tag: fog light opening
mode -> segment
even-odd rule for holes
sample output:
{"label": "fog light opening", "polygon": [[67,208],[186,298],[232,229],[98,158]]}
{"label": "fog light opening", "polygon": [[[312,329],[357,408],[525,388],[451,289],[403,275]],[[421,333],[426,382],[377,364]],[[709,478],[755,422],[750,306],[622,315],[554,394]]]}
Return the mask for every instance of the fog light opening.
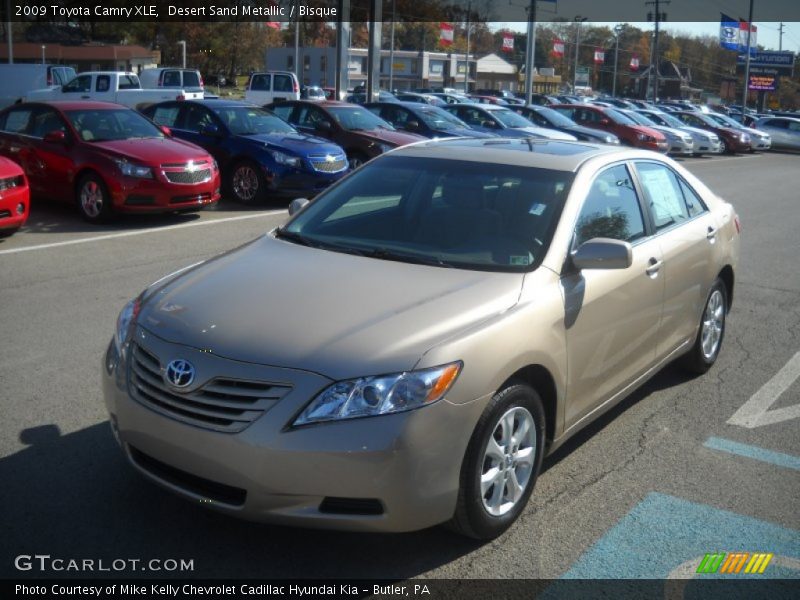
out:
{"label": "fog light opening", "polygon": [[24,214],[25,210],[25,206],[23,203],[19,203],[16,208],[16,211],[18,215],[20,215]]}

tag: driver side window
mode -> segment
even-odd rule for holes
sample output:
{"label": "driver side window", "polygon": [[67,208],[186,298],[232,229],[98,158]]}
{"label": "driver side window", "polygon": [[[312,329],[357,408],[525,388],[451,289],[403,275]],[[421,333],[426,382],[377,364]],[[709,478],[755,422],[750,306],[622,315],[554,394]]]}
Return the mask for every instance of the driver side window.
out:
{"label": "driver side window", "polygon": [[625,165],[618,165],[607,169],[597,175],[584,202],[575,227],[575,248],[593,238],[600,237],[632,242],[645,236],[645,225],[638,197],[633,186],[632,180]]}

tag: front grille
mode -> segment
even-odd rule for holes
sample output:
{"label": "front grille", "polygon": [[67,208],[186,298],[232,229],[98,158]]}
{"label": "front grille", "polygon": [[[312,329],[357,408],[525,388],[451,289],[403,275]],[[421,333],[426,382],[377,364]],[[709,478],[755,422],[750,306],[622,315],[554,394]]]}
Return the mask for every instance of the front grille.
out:
{"label": "front grille", "polygon": [[12,215],[10,210],[0,210],[0,219],[5,218],[10,218]]}
{"label": "front grille", "polygon": [[341,171],[346,169],[348,164],[345,156],[336,156],[332,157],[332,160],[328,160],[328,155],[317,155],[315,156],[309,156],[309,162],[314,170],[320,172],[332,173]]}
{"label": "front grille", "polygon": [[226,433],[237,433],[241,431],[267,411],[290,390],[289,386],[264,382],[246,381],[221,377],[213,379],[198,389],[185,393],[178,393],[169,388],[162,377],[163,369],[158,358],[138,345],[134,345],[130,369],[130,392],[132,397],[145,406],[176,420],[200,427]]}
{"label": "front grille", "polygon": [[190,171],[186,170],[182,171],[164,171],[164,174],[169,182],[179,184],[196,184],[205,182],[211,180],[211,168],[199,169],[201,170]]}
{"label": "front grille", "polygon": [[142,452],[133,446],[129,446],[130,454],[136,464],[145,471],[166,482],[203,498],[231,506],[243,506],[246,499],[246,490],[217,482],[200,477],[166,464]]}

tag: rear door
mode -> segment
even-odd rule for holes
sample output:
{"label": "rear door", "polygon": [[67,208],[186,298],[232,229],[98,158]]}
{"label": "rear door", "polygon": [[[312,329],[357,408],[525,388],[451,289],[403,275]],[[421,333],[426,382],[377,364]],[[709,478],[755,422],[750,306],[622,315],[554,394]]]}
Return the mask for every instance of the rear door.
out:
{"label": "rear door", "polygon": [[[40,106],[35,110],[29,130],[30,142],[29,156],[30,180],[35,179],[39,182],[38,186],[39,192],[42,196],[63,201],[67,201],[73,199],[71,175],[76,171],[72,148],[74,141],[70,130],[58,112],[48,106]],[[63,132],[66,136],[62,142],[49,142],[44,139],[47,134],[57,131]]]}
{"label": "rear door", "polygon": [[276,73],[272,75],[272,101],[275,102],[299,99],[299,87],[295,83],[294,76],[289,73]]}
{"label": "rear door", "polygon": [[249,102],[259,105],[267,104],[273,101],[272,88],[272,75],[269,73],[256,73],[251,76],[245,98]]}
{"label": "rear door", "polygon": [[635,166],[656,237],[661,247],[663,265],[662,269],[665,285],[664,308],[658,340],[657,357],[662,358],[693,340],[710,286],[717,274],[714,252],[717,239],[717,224],[700,197],[678,174],[664,164],[653,161],[635,161]]}

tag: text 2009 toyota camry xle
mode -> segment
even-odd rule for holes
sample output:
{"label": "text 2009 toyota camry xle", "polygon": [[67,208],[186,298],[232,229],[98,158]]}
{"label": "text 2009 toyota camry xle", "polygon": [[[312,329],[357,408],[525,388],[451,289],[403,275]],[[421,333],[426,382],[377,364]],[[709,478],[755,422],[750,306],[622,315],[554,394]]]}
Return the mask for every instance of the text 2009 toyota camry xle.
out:
{"label": "text 2009 toyota camry xle", "polygon": [[695,372],[705,372],[717,360],[733,295],[740,227],[734,209],[674,161],[651,152],[555,141],[509,140],[452,140],[405,147],[369,162],[305,206],[298,202],[289,223],[231,252],[173,274],[151,285],[122,310],[104,362],[105,397],[113,428],[129,461],[149,478],[179,494],[226,513],[257,520],[366,531],[408,531],[446,522],[467,535],[486,539],[499,535],[521,514],[531,494],[543,457],[675,358]]}

